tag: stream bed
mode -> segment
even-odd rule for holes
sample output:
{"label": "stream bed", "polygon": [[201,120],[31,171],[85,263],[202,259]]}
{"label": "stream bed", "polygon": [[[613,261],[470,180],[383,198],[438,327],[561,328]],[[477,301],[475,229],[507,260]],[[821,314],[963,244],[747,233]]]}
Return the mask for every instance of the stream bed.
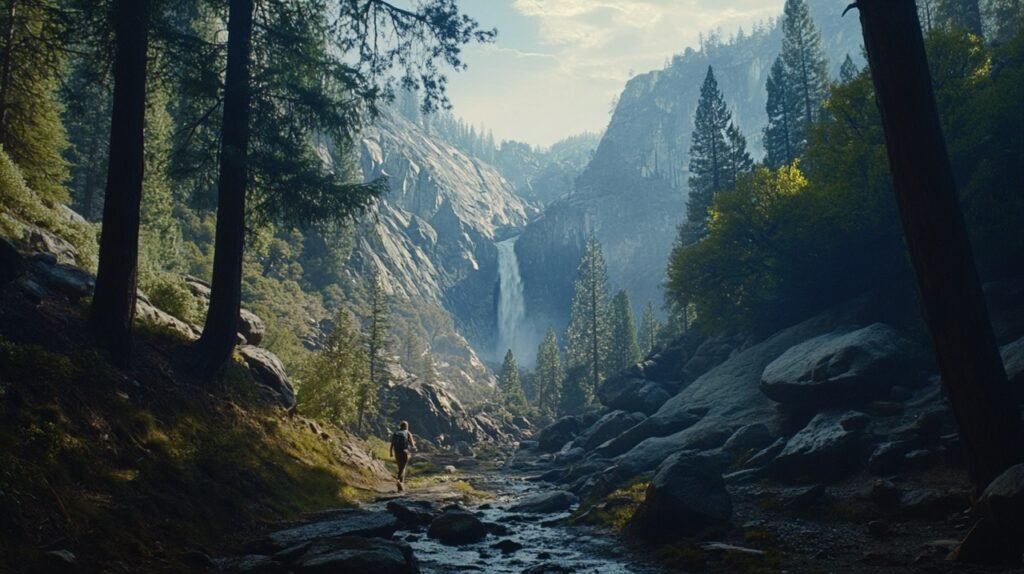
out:
{"label": "stream bed", "polygon": [[[592,527],[563,525],[563,521],[570,513],[535,514],[514,512],[509,509],[523,498],[549,490],[541,483],[528,481],[521,477],[496,471],[463,478],[477,489],[492,494],[495,498],[464,506],[486,523],[496,523],[507,527],[507,534],[490,534],[480,542],[459,546],[449,546],[427,536],[424,528],[418,531],[399,530],[394,537],[411,544],[423,573],[442,574],[461,572],[514,573],[546,574],[551,573],[597,573],[602,574],[623,573],[654,574],[664,570],[643,562],[623,546],[617,538],[605,531]],[[444,489],[429,488],[422,491],[412,489],[401,496],[385,497],[367,507],[382,510],[388,501],[397,499],[428,500],[442,507],[448,503]],[[510,550],[504,551],[498,547],[499,543]]]}

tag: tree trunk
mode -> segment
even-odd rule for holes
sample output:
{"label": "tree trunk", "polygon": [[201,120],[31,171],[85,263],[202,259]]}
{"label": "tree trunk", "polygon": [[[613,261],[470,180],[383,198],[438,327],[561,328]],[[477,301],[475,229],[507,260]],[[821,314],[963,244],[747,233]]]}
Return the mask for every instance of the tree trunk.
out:
{"label": "tree trunk", "polygon": [[228,360],[236,342],[240,310],[245,214],[245,199],[248,173],[247,162],[249,132],[250,92],[249,66],[253,20],[254,0],[231,0],[229,7],[228,28],[228,47],[218,189],[218,203],[214,261],[210,303],[203,332],[196,345],[199,356],[198,367],[203,374],[212,375]]}
{"label": "tree trunk", "polygon": [[8,0],[7,25],[4,31],[4,47],[2,69],[0,73],[0,142],[6,142],[6,119],[8,108],[7,101],[11,78],[12,64],[15,57],[13,52],[16,27],[17,8],[18,0]]}
{"label": "tree trunk", "polygon": [[1005,469],[1024,459],[1024,435],[986,309],[940,125],[917,12],[913,0],[860,0],[859,7],[864,39],[884,129],[890,165],[906,237],[944,385],[954,411],[960,434],[966,448],[970,475],[976,489],[981,490]]}
{"label": "tree trunk", "polygon": [[114,3],[113,12],[116,40],[116,47],[108,170],[96,286],[90,314],[90,323],[107,345],[116,363],[126,367],[130,364],[132,325],[135,312],[139,224],[144,166],[144,133],[149,0],[119,0]]}

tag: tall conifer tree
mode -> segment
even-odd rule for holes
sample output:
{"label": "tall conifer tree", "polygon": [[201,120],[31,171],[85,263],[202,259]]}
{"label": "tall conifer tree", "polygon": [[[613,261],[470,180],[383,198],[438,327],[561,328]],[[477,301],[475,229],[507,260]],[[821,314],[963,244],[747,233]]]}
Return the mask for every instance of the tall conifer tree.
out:
{"label": "tall conifer tree", "polygon": [[606,267],[600,243],[592,237],[586,244],[584,253],[578,265],[573,297],[570,312],[570,320],[565,337],[567,364],[568,369],[578,368],[582,379],[582,388],[592,396],[607,373],[607,363],[610,335],[608,313],[608,284]]}
{"label": "tall conifer tree", "polygon": [[499,387],[502,393],[502,398],[504,406],[512,413],[521,415],[526,413],[528,405],[521,383],[518,368],[512,351],[510,348],[505,355],[499,379]]}
{"label": "tall conifer tree", "polygon": [[552,326],[548,331],[538,350],[536,372],[537,402],[537,409],[543,415],[554,415],[560,402],[562,379],[563,378],[561,360],[555,331]]}
{"label": "tall conifer tree", "polygon": [[649,301],[645,307],[642,316],[641,324],[639,332],[639,341],[641,354],[645,356],[651,352],[656,345],[658,333],[661,327],[660,323],[655,315],[652,303]]}
{"label": "tall conifer tree", "polygon": [[787,74],[782,55],[779,55],[773,63],[766,82],[767,100],[766,109],[768,121],[763,133],[766,155],[765,163],[770,167],[775,168],[788,163],[797,156],[800,137],[798,130],[798,115],[796,100],[788,89]]}
{"label": "tall conifer tree", "polygon": [[807,140],[807,133],[810,126],[819,116],[823,102],[827,95],[828,83],[827,63],[822,46],[821,36],[812,18],[805,0],[786,0],[782,21],[783,40],[781,53],[785,68],[784,84],[788,99],[792,99],[797,104],[795,107],[799,138],[795,143],[794,157],[802,154]]}
{"label": "tall conifer tree", "polygon": [[709,66],[701,90],[697,108],[690,152],[689,198],[687,204],[687,220],[684,226],[683,242],[687,244],[696,242],[706,234],[706,221],[714,193],[726,188],[730,179],[728,163],[729,150],[726,133],[732,119],[714,75],[713,69]]}
{"label": "tall conifer tree", "polygon": [[640,357],[636,328],[628,293],[624,288],[617,292],[612,301],[610,317],[611,327],[611,340],[608,373],[613,374],[632,366]]}

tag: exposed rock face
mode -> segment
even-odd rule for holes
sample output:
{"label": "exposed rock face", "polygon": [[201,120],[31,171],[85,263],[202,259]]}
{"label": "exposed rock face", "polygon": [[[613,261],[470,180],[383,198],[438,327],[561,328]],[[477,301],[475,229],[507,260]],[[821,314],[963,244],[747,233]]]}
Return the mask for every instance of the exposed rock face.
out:
{"label": "exposed rock face", "polygon": [[239,332],[244,338],[247,344],[257,346],[262,342],[266,329],[265,325],[262,319],[254,313],[246,309],[241,309],[240,313],[239,328]]}
{"label": "exposed rock face", "polygon": [[1001,352],[1006,372],[1012,388],[1019,400],[1024,401],[1024,336],[1014,342],[1006,345],[1001,348]]}
{"label": "exposed rock face", "polygon": [[641,422],[646,417],[641,413],[636,412],[632,413],[624,411],[614,411],[603,416],[573,441],[587,452],[593,450],[605,442],[616,437],[623,432]]}
{"label": "exposed rock face", "polygon": [[[523,226],[537,209],[516,195],[514,187],[492,167],[426,134],[418,125],[391,111],[385,111],[374,126],[364,131],[359,160],[365,180],[387,175],[391,191],[379,202],[363,229],[359,229],[348,266],[356,274],[366,275],[379,268],[389,295],[410,301],[423,301],[442,306],[452,313],[459,331],[477,348],[491,350],[496,332],[496,286],[498,279],[496,239],[504,238]],[[475,365],[464,381],[448,376],[460,397],[480,396],[481,390],[472,388],[476,381],[493,381],[466,341],[461,352],[472,354]]]}
{"label": "exposed rock face", "polygon": [[295,393],[284,367],[279,358],[267,349],[248,345],[239,345],[237,350],[252,373],[258,385],[268,393],[271,399],[289,409],[295,406]]}
{"label": "exposed rock face", "polygon": [[[578,178],[575,193],[549,204],[543,216],[530,223],[517,244],[528,310],[545,323],[561,328],[566,322],[572,291],[572,274],[563,272],[576,266],[584,239],[593,233],[603,246],[611,284],[628,290],[637,310],[648,301],[660,301],[665,262],[677,233],[677,225],[685,219],[690,140],[700,86],[709,65],[713,66],[722,92],[747,138],[754,158],[762,156],[761,129],[766,124],[764,90],[768,71],[782,44],[779,27],[747,36],[732,45],[719,45],[697,52],[692,50],[675,57],[668,68],[635,75],[624,88],[606,131],[588,167]],[[837,18],[844,6],[834,0],[813,0],[807,3],[824,39],[824,46],[834,76],[847,53],[858,59],[862,37],[856,21]]]}
{"label": "exposed rock face", "polygon": [[658,470],[648,488],[644,501],[637,510],[630,522],[630,528],[646,537],[663,539],[681,535],[692,535],[723,528],[729,523],[732,515],[732,501],[721,476],[700,457],[684,453],[678,453],[665,460]]}
{"label": "exposed rock face", "polygon": [[922,354],[913,344],[884,324],[878,323],[859,329],[842,328],[836,331],[810,339],[792,347],[765,368],[761,381],[761,389],[767,396],[780,403],[810,407],[818,410],[831,407],[855,406],[886,396],[893,385],[902,383],[906,386],[918,386],[909,384],[915,377],[920,378],[918,355]]}
{"label": "exposed rock face", "polygon": [[542,430],[538,437],[538,447],[541,451],[548,452],[554,452],[576,437],[583,425],[580,417],[574,416],[568,416],[560,419],[553,424]]}

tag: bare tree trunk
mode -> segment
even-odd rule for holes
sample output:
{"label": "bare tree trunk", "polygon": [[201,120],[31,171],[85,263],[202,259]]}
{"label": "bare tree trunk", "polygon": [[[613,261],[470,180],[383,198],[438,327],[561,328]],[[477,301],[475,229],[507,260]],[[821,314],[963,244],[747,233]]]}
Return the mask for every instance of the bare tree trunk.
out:
{"label": "bare tree trunk", "polygon": [[144,166],[144,136],[149,0],[116,0],[113,8],[116,42],[114,85],[108,167],[96,287],[90,314],[90,323],[105,341],[115,363],[128,367],[131,359],[132,325],[135,312],[139,224]]}
{"label": "bare tree trunk", "polygon": [[7,19],[6,28],[4,32],[4,47],[2,69],[0,73],[0,142],[6,141],[6,119],[8,108],[7,95],[10,90],[10,84],[12,65],[14,58],[14,45],[18,0],[8,0]]}
{"label": "bare tree trunk", "polygon": [[859,0],[860,19],[886,139],[889,161],[906,237],[943,380],[967,453],[970,475],[976,489],[981,490],[1004,470],[1024,459],[1024,433],[989,320],[940,125],[917,12],[913,0]]}
{"label": "bare tree trunk", "polygon": [[249,63],[251,51],[254,0],[231,0],[229,7],[227,67],[225,81],[224,108],[218,189],[218,203],[214,261],[210,303],[203,332],[196,345],[199,356],[198,367],[203,374],[212,375],[228,360],[235,345],[240,312],[242,267],[244,246],[245,200],[248,174],[247,163],[249,133],[250,95]]}

